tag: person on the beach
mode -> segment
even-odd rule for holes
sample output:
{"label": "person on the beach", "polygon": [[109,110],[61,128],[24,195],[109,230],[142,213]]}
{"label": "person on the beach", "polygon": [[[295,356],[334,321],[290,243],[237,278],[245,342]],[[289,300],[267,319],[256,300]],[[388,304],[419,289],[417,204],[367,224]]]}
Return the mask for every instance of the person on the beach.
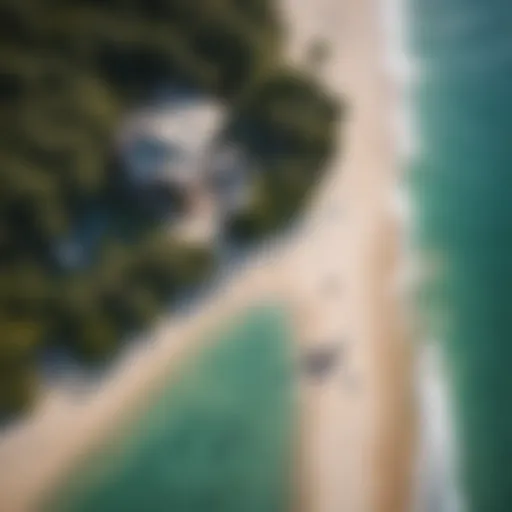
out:
{"label": "person on the beach", "polygon": [[306,374],[317,380],[322,380],[339,364],[342,354],[342,346],[338,345],[334,346],[327,345],[319,348],[315,348],[304,356],[303,367]]}

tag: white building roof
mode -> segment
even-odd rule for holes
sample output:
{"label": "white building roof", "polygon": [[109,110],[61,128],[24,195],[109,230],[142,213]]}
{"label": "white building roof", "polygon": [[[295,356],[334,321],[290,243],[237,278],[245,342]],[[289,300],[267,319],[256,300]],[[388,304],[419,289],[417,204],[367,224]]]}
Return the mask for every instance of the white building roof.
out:
{"label": "white building roof", "polygon": [[[179,153],[179,158],[173,158],[169,155],[167,165],[163,165],[156,171],[160,180],[168,175],[170,179],[187,181],[192,180],[201,173],[208,151],[224,123],[226,114],[225,108],[218,102],[204,98],[200,98],[193,101],[188,100],[182,103],[174,103],[142,109],[131,115],[127,120],[120,134],[119,145],[122,155],[127,158],[127,164],[128,168],[133,165],[135,172],[129,173],[139,181],[152,181],[155,177],[155,169],[149,169],[144,173],[143,163],[130,160],[130,152],[138,141],[154,139],[155,143],[161,143],[163,147],[168,146],[170,150]],[[164,151],[161,156],[165,158]]]}

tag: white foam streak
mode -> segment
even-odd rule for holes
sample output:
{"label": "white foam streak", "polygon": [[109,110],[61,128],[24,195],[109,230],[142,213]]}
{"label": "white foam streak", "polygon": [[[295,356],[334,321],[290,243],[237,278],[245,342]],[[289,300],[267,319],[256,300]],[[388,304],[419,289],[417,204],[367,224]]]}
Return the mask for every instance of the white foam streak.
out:
{"label": "white foam streak", "polygon": [[[413,508],[414,512],[458,512],[462,510],[460,495],[456,488],[454,464],[454,445],[447,391],[445,387],[438,344],[427,344],[420,352],[416,374],[417,380],[420,427],[419,449],[417,455],[417,474]],[[407,52],[407,24],[405,4],[406,0],[381,0],[380,4],[387,49],[386,69],[398,93],[396,102],[393,122],[400,163],[407,164],[422,151],[414,117],[414,107],[411,100],[411,89],[421,79],[421,75],[418,62],[413,62]],[[405,238],[413,227],[413,206],[405,188],[399,185],[391,198],[392,207],[404,229]],[[404,245],[405,259],[404,268],[413,267],[415,262],[407,249],[409,240],[405,240]],[[408,279],[406,286],[415,285]],[[406,295],[411,290],[405,290]]]}

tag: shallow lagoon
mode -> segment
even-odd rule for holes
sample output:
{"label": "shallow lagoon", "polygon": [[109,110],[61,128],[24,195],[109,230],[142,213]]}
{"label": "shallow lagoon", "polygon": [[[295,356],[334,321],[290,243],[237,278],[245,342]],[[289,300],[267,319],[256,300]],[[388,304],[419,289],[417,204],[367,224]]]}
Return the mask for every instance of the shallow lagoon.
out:
{"label": "shallow lagoon", "polygon": [[286,509],[290,491],[294,401],[292,383],[291,339],[284,310],[268,306],[251,309],[232,325],[219,330],[214,341],[203,352],[180,369],[180,376],[172,379],[141,411],[137,420],[119,432],[119,436],[93,455],[73,473],[48,506],[48,510],[83,512],[139,511],[144,510],[159,511],[204,512],[280,512]]}

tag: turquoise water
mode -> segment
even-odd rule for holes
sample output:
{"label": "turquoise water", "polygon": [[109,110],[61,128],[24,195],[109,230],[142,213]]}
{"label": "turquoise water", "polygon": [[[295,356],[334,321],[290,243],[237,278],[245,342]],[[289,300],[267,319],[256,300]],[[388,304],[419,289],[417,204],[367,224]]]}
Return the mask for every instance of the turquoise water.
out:
{"label": "turquoise water", "polygon": [[214,344],[182,368],[179,378],[170,382],[141,412],[134,424],[119,430],[118,437],[105,446],[72,475],[46,509],[53,511],[86,512],[137,512],[141,511],[210,512],[282,512],[288,509],[289,486],[291,479],[291,450],[293,439],[293,414],[292,371],[290,354],[291,340],[284,311],[269,307],[257,307],[214,335]]}
{"label": "turquoise water", "polygon": [[460,478],[468,510],[475,512],[508,512],[512,510],[512,304],[509,297],[512,287],[512,4],[507,0],[409,0],[410,28],[410,46],[423,76],[413,92],[421,151],[411,166],[411,187],[418,213],[416,241],[424,254],[441,262],[440,274],[429,283],[427,306],[433,323],[435,315],[444,321],[436,323],[436,334],[440,339],[449,370],[449,386],[453,397],[456,437],[458,443]]}

